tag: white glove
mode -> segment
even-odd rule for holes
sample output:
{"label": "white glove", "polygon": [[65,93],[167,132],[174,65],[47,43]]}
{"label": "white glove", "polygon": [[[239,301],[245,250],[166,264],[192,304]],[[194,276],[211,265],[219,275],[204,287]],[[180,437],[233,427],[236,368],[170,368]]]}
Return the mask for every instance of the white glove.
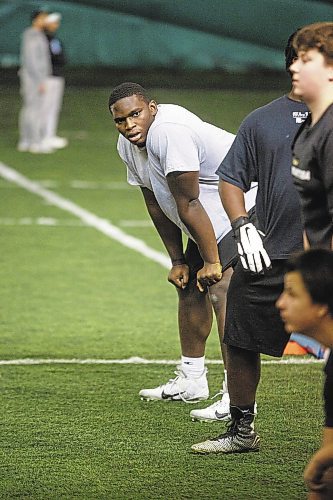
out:
{"label": "white glove", "polygon": [[233,229],[238,251],[243,268],[246,270],[256,274],[262,274],[265,269],[271,269],[271,261],[263,245],[261,235],[264,236],[262,232],[258,231],[254,225],[250,221],[248,217],[243,216],[238,218],[231,223]]}

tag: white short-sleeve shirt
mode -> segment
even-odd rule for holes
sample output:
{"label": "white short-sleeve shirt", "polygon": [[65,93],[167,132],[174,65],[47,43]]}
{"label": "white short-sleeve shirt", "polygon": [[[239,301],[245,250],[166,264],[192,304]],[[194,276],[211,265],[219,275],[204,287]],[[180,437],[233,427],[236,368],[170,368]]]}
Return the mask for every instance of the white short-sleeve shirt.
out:
{"label": "white short-sleeve shirt", "polygon": [[[218,184],[219,178],[215,173],[230,148],[235,136],[228,132],[201,120],[198,116],[179,106],[170,104],[163,104],[158,106],[158,112],[149,130],[145,149],[140,149],[120,135],[118,142],[118,153],[127,166],[127,179],[130,184],[145,187],[153,191],[159,205],[168,218],[174,222],[186,234],[191,237],[190,233],[179,217],[175,200],[169,189],[167,181],[167,175],[172,172],[198,171],[200,192],[199,199],[210,219],[218,242],[231,228],[228,217],[222,205],[218,191]],[[251,189],[246,195],[247,209],[255,204],[256,189]]]}

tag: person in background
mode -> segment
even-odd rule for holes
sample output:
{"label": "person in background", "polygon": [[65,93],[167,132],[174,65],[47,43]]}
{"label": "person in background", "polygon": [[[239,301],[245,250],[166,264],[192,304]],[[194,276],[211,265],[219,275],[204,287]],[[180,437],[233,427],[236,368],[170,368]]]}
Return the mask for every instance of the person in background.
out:
{"label": "person in background", "polygon": [[49,14],[45,20],[45,33],[48,40],[52,67],[52,73],[47,79],[47,84],[43,106],[43,122],[42,126],[43,134],[43,143],[48,147],[56,149],[65,148],[68,144],[67,138],[57,136],[57,132],[60,114],[62,106],[65,83],[63,72],[63,68],[66,62],[64,50],[61,40],[57,37],[56,33],[60,26],[61,18],[61,13],[54,12]]}
{"label": "person in background", "polygon": [[[282,291],[286,260],[295,252],[302,249],[302,229],[300,203],[293,182],[290,170],[292,140],[300,125],[307,115],[307,107],[294,93],[292,88],[289,93],[254,111],[243,121],[233,144],[217,171],[220,178],[220,191],[222,202],[231,222],[240,257],[233,274],[228,291],[224,340],[227,350],[228,381],[231,419],[226,431],[214,438],[192,445],[193,453],[230,453],[260,451],[260,437],[254,427],[256,394],[261,375],[261,353],[281,358],[289,338],[275,305]],[[251,221],[244,203],[244,195],[254,181],[258,181],[258,191],[256,199],[256,221]],[[289,37],[285,51],[286,72],[297,55],[292,45],[293,34]]]}
{"label": "person in background", "polygon": [[17,147],[18,151],[22,152],[39,153],[51,153],[53,149],[43,144],[42,125],[44,101],[47,88],[47,80],[51,73],[51,60],[47,40],[44,33],[45,21],[48,13],[44,11],[38,10],[32,13],[31,18],[31,26],[24,31],[22,38],[20,57],[21,63],[19,71],[20,83],[20,91],[23,102],[19,117],[19,141]]}
{"label": "person in background", "polygon": [[[292,258],[287,263],[284,284],[284,290],[276,304],[288,332],[298,331],[316,340],[328,348],[333,349],[333,253],[325,249],[311,249]],[[331,500],[333,496],[333,354],[331,350],[325,368],[324,398],[325,420],[321,447],[311,458],[304,472],[304,478],[309,490],[308,500]]]}

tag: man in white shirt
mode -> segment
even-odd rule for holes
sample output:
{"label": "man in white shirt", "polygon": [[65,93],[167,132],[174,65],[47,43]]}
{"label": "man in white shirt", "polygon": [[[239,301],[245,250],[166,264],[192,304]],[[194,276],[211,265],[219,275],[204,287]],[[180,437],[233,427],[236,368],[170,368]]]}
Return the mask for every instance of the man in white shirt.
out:
{"label": "man in white shirt", "polygon": [[19,117],[19,142],[17,148],[19,152],[27,152],[39,154],[49,153],[53,152],[52,148],[44,147],[42,140],[42,109],[45,98],[47,86],[47,79],[51,73],[51,60],[49,52],[47,39],[44,33],[45,21],[48,13],[44,11],[38,10],[32,13],[31,18],[31,26],[24,31],[22,38],[20,53],[20,68],[19,72],[20,82],[20,93],[22,97],[22,107]]}
{"label": "man in white shirt", "polygon": [[[211,329],[214,309],[221,341],[223,337],[226,292],[232,272],[232,266],[237,258],[237,250],[232,236],[230,223],[221,203],[218,191],[218,178],[215,172],[234,141],[234,135],[205,122],[183,107],[167,104],[157,105],[140,85],[133,83],[123,83],[112,91],[109,101],[109,107],[119,133],[118,152],[127,167],[127,177],[130,184],[140,186],[149,213],[170,257],[172,266],[167,279],[177,288],[179,300],[179,329],[182,355],[181,362],[175,378],[153,389],[142,389],[139,394],[145,400],[180,400],[193,402],[209,398],[209,393],[205,365],[205,343]],[[219,413],[220,421],[229,417],[229,398],[225,379],[223,396],[220,402]],[[248,194],[248,207],[254,206],[256,188]],[[182,231],[189,237],[187,248],[183,250]]]}

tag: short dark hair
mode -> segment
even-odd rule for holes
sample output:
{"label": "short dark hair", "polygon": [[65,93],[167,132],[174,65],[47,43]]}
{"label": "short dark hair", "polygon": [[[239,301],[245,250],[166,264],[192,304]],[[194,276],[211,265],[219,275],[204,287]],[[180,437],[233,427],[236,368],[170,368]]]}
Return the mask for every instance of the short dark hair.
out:
{"label": "short dark hair", "polygon": [[324,57],[326,64],[333,65],[333,22],[318,22],[303,27],[297,34],[293,41],[293,46],[297,52],[304,50],[305,51],[316,48]]}
{"label": "short dark hair", "polygon": [[132,96],[133,95],[138,95],[142,97],[148,104],[151,100],[146,89],[139,84],[131,82],[124,82],[113,89],[110,95],[109,100],[109,108],[111,111],[111,106],[119,100],[123,98]]}
{"label": "short dark hair", "polygon": [[333,252],[326,249],[312,249],[307,251],[297,254],[292,257],[287,261],[286,272],[299,272],[308,291],[314,303],[327,305],[330,313],[333,319]]}
{"label": "short dark hair", "polygon": [[300,28],[299,28],[291,34],[288,39],[285,49],[284,53],[285,55],[285,65],[286,71],[290,74],[289,68],[293,62],[297,57],[297,53],[293,45],[293,41],[295,36],[300,30]]}
{"label": "short dark hair", "polygon": [[48,12],[42,9],[38,9],[34,10],[31,14],[31,22],[32,22],[41,14],[48,14]]}

